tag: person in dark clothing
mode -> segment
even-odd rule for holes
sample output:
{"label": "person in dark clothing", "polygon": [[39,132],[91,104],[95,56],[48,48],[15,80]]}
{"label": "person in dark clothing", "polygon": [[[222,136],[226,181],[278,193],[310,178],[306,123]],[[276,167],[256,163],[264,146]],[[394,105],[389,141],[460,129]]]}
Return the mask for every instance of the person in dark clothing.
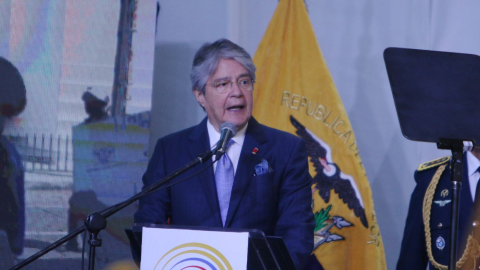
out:
{"label": "person in dark clothing", "polygon": [[25,211],[24,170],[21,157],[15,148],[3,134],[3,132],[6,120],[18,115],[24,110],[26,103],[26,89],[22,77],[17,69],[6,59],[0,57],[0,159],[0,229],[6,232],[11,251],[16,255],[20,255],[23,251],[23,246],[25,231]]}

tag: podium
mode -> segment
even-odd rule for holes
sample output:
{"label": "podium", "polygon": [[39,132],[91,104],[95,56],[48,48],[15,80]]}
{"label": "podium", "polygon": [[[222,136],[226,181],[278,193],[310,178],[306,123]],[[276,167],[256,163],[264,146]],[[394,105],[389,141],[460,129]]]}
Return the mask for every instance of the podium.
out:
{"label": "podium", "polygon": [[254,230],[199,227],[178,226],[151,224],[134,224],[131,229],[125,230],[130,241],[132,249],[132,254],[137,264],[141,261],[140,269],[183,269],[187,267],[201,267],[207,269],[216,269],[279,270],[287,270],[296,269],[292,259],[281,237],[265,236],[261,230]]}

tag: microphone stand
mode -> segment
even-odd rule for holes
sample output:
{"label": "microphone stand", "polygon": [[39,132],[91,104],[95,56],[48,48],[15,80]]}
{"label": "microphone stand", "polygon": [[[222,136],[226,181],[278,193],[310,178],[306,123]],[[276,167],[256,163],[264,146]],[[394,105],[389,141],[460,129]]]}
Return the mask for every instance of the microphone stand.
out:
{"label": "microphone stand", "polygon": [[170,181],[174,178],[182,174],[191,168],[212,158],[215,152],[221,152],[220,156],[224,154],[224,151],[213,151],[212,150],[200,155],[189,163],[146,188],[130,198],[122,202],[107,208],[98,213],[96,212],[91,214],[86,218],[85,225],[77,229],[73,232],[60,239],[38,252],[9,269],[12,270],[16,270],[24,267],[54,249],[75,237],[86,230],[89,231],[90,238],[89,243],[90,247],[89,266],[89,270],[94,270],[95,253],[95,249],[97,246],[101,246],[101,239],[98,239],[98,234],[102,229],[106,228],[106,218],[114,214],[151,192],[157,189],[164,184]]}
{"label": "microphone stand", "polygon": [[465,141],[456,139],[439,139],[437,146],[438,149],[449,149],[452,151],[451,172],[452,193],[451,216],[450,220],[451,224],[450,239],[449,261],[448,270],[456,270],[457,254],[458,223],[460,197],[460,192],[462,184],[463,156],[463,151],[471,151],[473,148],[473,143],[469,141]]}

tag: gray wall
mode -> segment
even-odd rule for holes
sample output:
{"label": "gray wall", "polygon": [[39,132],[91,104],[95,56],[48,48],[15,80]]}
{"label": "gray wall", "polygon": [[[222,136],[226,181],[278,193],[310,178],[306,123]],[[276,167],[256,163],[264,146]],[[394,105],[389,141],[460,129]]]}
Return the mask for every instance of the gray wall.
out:
{"label": "gray wall", "polygon": [[[413,173],[420,162],[451,154],[447,151],[439,151],[434,144],[413,142],[404,138],[400,130],[383,59],[383,50],[388,47],[401,47],[480,54],[480,15],[480,2],[475,0],[458,2],[405,0],[379,1],[366,0],[348,1],[306,0],[310,18],[320,46],[355,131],[358,145],[372,189],[376,212],[384,243],[388,268],[394,269],[398,255],[410,196],[414,188]],[[151,149],[157,138],[172,132],[198,123],[205,115],[196,102],[192,94],[188,75],[194,52],[203,43],[225,37],[244,46],[253,56],[276,7],[277,1],[236,0],[218,1],[199,1],[159,0],[161,7],[157,28],[155,59],[154,89],[152,105]]]}

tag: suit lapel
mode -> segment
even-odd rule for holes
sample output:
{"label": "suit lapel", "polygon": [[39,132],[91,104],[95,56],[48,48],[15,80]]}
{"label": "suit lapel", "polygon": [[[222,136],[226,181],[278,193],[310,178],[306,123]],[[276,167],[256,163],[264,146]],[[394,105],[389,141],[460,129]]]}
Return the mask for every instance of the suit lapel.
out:
{"label": "suit lapel", "polygon": [[[262,129],[260,124],[252,117],[248,125],[237,168],[234,180],[230,202],[226,220],[225,227],[229,226],[249,185],[255,171],[254,167],[261,162],[263,156],[266,150],[265,145],[267,138]],[[253,148],[258,148],[258,152],[253,153]]]}
{"label": "suit lapel", "polygon": [[[198,165],[193,168],[194,173],[200,173],[196,176],[200,183],[210,208],[215,215],[219,225],[222,224],[216,189],[213,167],[211,166],[201,172],[200,171],[211,164],[211,160],[207,160],[204,165]],[[206,122],[207,122],[207,118],[203,118],[205,119],[198,125],[196,127],[190,135],[189,138],[189,146],[188,146],[190,158],[192,160],[196,159],[199,155],[205,153],[210,150],[210,145]]]}

